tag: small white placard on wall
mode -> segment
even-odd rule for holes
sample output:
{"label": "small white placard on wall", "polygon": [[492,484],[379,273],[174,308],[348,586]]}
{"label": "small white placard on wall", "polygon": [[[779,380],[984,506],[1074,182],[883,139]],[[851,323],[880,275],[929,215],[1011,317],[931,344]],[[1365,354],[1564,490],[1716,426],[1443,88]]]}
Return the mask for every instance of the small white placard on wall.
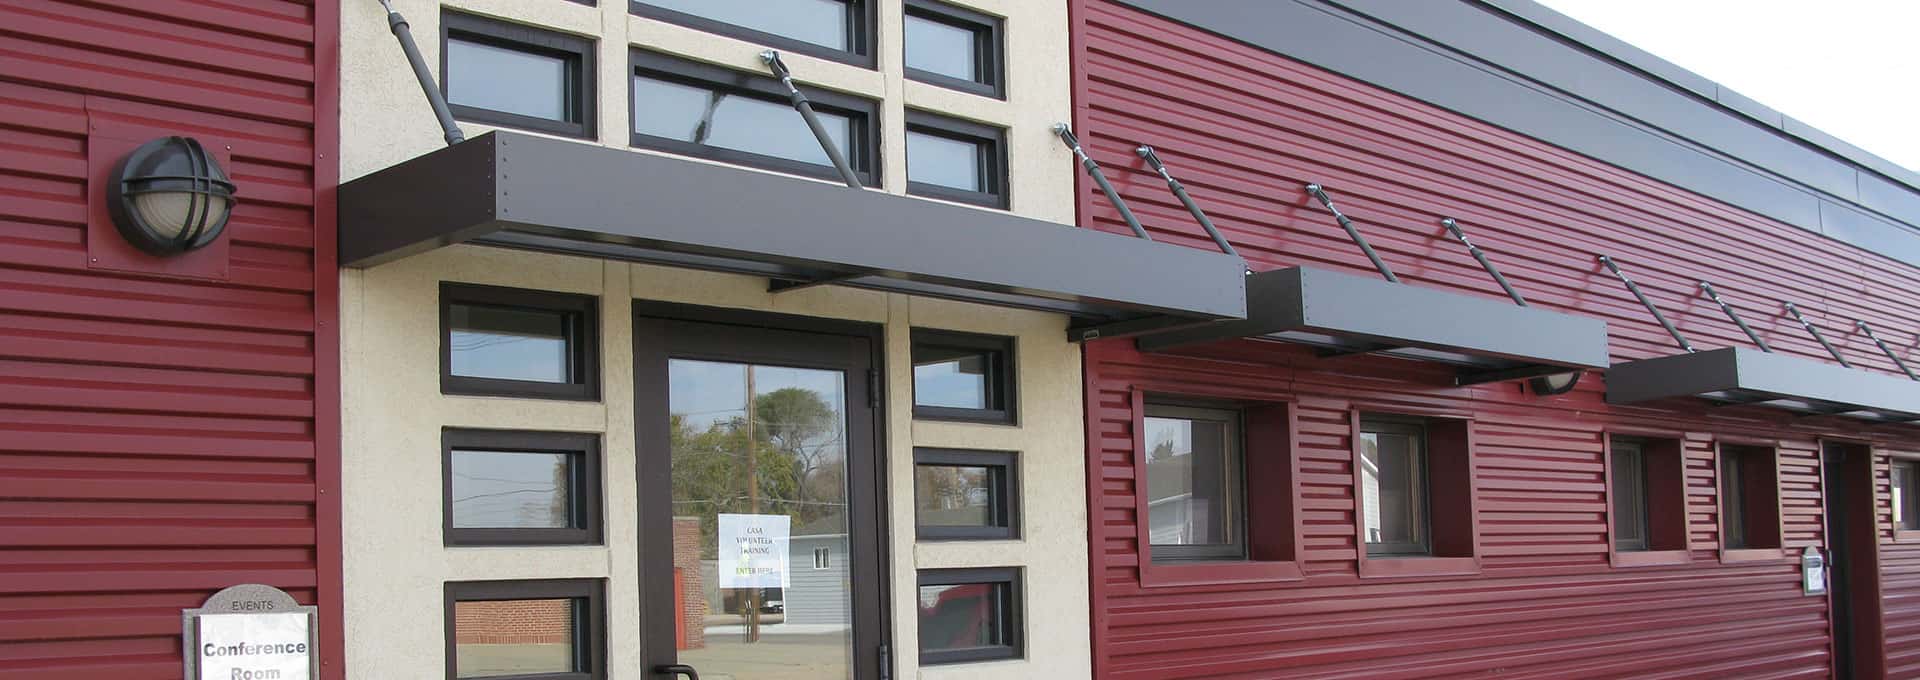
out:
{"label": "small white placard on wall", "polygon": [[718,514],[718,572],[720,588],[789,588],[789,541],[791,518],[785,515],[738,514]]}
{"label": "small white placard on wall", "polygon": [[309,615],[302,613],[202,615],[198,617],[199,680],[313,680],[310,675],[313,651],[310,647]]}

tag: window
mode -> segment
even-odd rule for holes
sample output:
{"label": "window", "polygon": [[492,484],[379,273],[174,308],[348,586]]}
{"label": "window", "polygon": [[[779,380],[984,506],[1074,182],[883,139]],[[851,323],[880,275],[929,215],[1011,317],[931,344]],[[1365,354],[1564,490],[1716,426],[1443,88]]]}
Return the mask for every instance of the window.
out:
{"label": "window", "polygon": [[813,549],[813,569],[818,570],[826,570],[832,567],[830,547],[818,547]]}
{"label": "window", "polygon": [[1147,403],[1143,439],[1146,450],[1147,501],[1150,542],[1154,559],[1239,559],[1246,556],[1242,519],[1245,514],[1241,478],[1241,416],[1237,411]]}
{"label": "window", "polygon": [[1718,460],[1722,541],[1724,550],[1774,550],[1782,547],[1776,456],[1773,448],[1765,446],[1721,444]]}
{"label": "window", "polygon": [[1008,207],[1007,170],[1003,129],[914,111],[907,111],[907,128],[908,194],[1000,208]]}
{"label": "window", "polygon": [[1606,439],[1606,475],[1613,546],[1611,559],[1614,566],[1638,566],[1685,563],[1691,559],[1687,551],[1688,518],[1683,447],[1680,438],[1611,434]]}
{"label": "window", "polygon": [[1019,536],[1017,471],[1014,453],[921,448],[915,450],[915,498],[917,534],[920,539],[1013,539]]}
{"label": "window", "polygon": [[1890,467],[1890,487],[1894,529],[1898,531],[1920,531],[1920,495],[1916,495],[1916,486],[1920,486],[1920,461],[1904,460],[1895,460]]}
{"label": "window", "polygon": [[910,79],[992,97],[1004,97],[1002,46],[1002,20],[996,17],[930,0],[906,0],[903,26],[906,72]]}
{"label": "window", "polygon": [[875,19],[871,0],[631,0],[629,10],[634,14],[785,50],[871,68],[875,65],[872,49]]}
{"label": "window", "polygon": [[589,296],[443,282],[441,289],[441,385],[443,393],[456,394],[586,400],[596,400],[599,395],[597,300]]}
{"label": "window", "polygon": [[924,419],[955,420],[1010,424],[1017,422],[1013,338],[927,329],[913,329],[911,357],[914,365],[914,417]]}
{"label": "window", "polygon": [[1411,421],[1363,420],[1360,479],[1366,503],[1362,511],[1368,556],[1419,555],[1431,554],[1428,530],[1429,507],[1427,490],[1426,429],[1423,424]]}
{"label": "window", "polygon": [[1456,418],[1357,413],[1352,416],[1356,543],[1361,546],[1359,564],[1361,577],[1458,575],[1479,573],[1476,483],[1471,421]]}
{"label": "window", "polygon": [[601,540],[601,475],[598,436],[585,434],[449,429],[443,433],[443,523],[446,545],[598,544]]}
{"label": "window", "polygon": [[583,138],[594,138],[594,44],[592,40],[453,12],[442,13],[442,90],[454,115],[463,120]]}
{"label": "window", "polygon": [[921,570],[918,577],[918,630],[921,664],[926,665],[1023,657],[1023,621],[1019,571],[1014,568]]}
{"label": "window", "polygon": [[1611,458],[1611,484],[1614,538],[1617,551],[1648,551],[1648,505],[1645,456],[1639,441],[1631,439],[1617,439],[1612,443]]}
{"label": "window", "polygon": [[[631,145],[833,180],[840,177],[801,114],[792,108],[786,90],[770,76],[740,72],[635,49],[631,55],[633,70],[631,100],[632,116]],[[819,119],[863,183],[874,186],[878,167],[878,109],[873,101],[814,88],[807,92]]]}
{"label": "window", "polygon": [[445,584],[445,625],[447,677],[451,680],[462,678],[520,678],[546,680],[599,680],[605,677],[604,588],[599,580],[574,579],[570,580],[459,582]]}

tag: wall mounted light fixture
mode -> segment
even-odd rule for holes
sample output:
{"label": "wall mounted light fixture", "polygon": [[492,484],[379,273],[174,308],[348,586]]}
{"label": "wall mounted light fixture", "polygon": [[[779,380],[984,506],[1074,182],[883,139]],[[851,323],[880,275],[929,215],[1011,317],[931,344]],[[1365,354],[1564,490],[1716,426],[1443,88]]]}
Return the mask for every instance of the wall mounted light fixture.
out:
{"label": "wall mounted light fixture", "polygon": [[213,242],[223,232],[235,201],[235,187],[217,161],[195,138],[171,136],[147,142],[125,156],[116,167],[108,191],[109,213],[118,231],[126,240],[146,253],[165,256],[194,250]]}
{"label": "wall mounted light fixture", "polygon": [[1536,377],[1529,379],[1529,386],[1535,394],[1546,396],[1563,394],[1572,390],[1578,383],[1584,371],[1574,371],[1573,372]]}

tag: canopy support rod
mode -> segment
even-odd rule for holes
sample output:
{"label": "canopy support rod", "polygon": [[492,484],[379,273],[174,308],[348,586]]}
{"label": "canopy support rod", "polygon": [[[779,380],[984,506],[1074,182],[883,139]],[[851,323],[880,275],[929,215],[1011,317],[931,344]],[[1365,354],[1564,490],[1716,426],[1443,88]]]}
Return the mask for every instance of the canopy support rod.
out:
{"label": "canopy support rod", "polygon": [[1887,344],[1880,340],[1867,323],[1861,320],[1856,320],[1856,326],[1874,342],[1886,355],[1898,367],[1912,380],[1920,381],[1920,376],[1916,376],[1915,372],[1906,365]]}
{"label": "canopy support rod", "polygon": [[1164,180],[1171,191],[1183,204],[1220,249],[1226,254],[1237,257],[1238,254],[1198,205],[1189,195],[1182,184],[1172,176],[1151,146],[1143,144],[1135,149],[1136,154],[1142,157]]}
{"label": "canopy support rod", "polygon": [[1447,216],[1439,221],[1452,237],[1466,247],[1471,254],[1502,289],[1520,306],[1525,307],[1529,306],[1523,296],[1513,287],[1484,253],[1484,252],[1471,242],[1458,225],[1456,220]]}
{"label": "canopy support rod", "polygon": [[1810,334],[1821,345],[1844,367],[1852,368],[1852,364],[1827,340],[1817,327],[1810,323],[1800,312],[1795,304],[1789,301],[1784,303],[1784,307]]}
{"label": "canopy support rod", "polygon": [[1634,282],[1624,274],[1610,257],[1604,254],[1597,256],[1598,261],[1614,274],[1625,286],[1651,313],[1683,350],[1689,353],[1693,353],[1697,351],[1694,347],[1644,294]]}
{"label": "canopy support rod", "polygon": [[1755,331],[1748,326],[1732,307],[1717,294],[1711,283],[1703,280],[1699,282],[1699,286],[1706,295],[1721,308],[1724,312],[1762,351],[1772,353],[1771,348],[1759,337]]}
{"label": "canopy support rod", "polygon": [[390,0],[378,0],[387,13],[390,30],[400,44],[404,54],[416,77],[443,132],[446,144],[451,147],[465,140],[464,136],[451,113],[446,99],[434,77],[429,70],[412,36],[408,22],[391,5]]}
{"label": "canopy support rod", "polygon": [[782,61],[778,52],[774,50],[765,50],[758,55],[788,91],[792,105],[801,115],[845,183],[850,188],[863,188],[863,185],[843,154],[830,137],[828,132],[818,118],[809,101],[794,83],[791,72]]}
{"label": "canopy support rod", "polygon": [[1304,189],[1314,197],[1334,215],[1337,221],[1345,230],[1351,239],[1362,251],[1386,280],[1392,283],[1399,283],[1398,279],[1391,269],[1374,250],[1353,224],[1351,220],[1338,210],[1319,184],[1307,184]]}
{"label": "canopy support rod", "polygon": [[1056,123],[1053,127],[1053,131],[1080,161],[1087,175],[1093,179],[1112,205],[1116,208],[1123,220],[1137,237],[1146,240],[1152,240],[1137,218],[1122,199],[1107,178],[1097,162],[1090,158],[1066,123]]}

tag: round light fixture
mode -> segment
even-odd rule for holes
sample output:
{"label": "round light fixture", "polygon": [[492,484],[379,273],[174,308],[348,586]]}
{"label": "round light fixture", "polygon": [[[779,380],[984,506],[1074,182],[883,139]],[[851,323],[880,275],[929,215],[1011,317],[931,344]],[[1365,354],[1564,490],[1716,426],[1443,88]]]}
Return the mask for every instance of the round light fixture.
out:
{"label": "round light fixture", "polygon": [[109,211],[114,224],[125,239],[143,251],[156,255],[179,254],[211,244],[223,231],[235,201],[235,188],[222,168],[201,143],[189,137],[171,136],[147,142],[127,155],[117,165],[108,191]]}
{"label": "round light fixture", "polygon": [[1531,378],[1528,383],[1532,391],[1539,395],[1547,396],[1563,394],[1572,390],[1578,383],[1584,371],[1574,371],[1568,373],[1556,374]]}

